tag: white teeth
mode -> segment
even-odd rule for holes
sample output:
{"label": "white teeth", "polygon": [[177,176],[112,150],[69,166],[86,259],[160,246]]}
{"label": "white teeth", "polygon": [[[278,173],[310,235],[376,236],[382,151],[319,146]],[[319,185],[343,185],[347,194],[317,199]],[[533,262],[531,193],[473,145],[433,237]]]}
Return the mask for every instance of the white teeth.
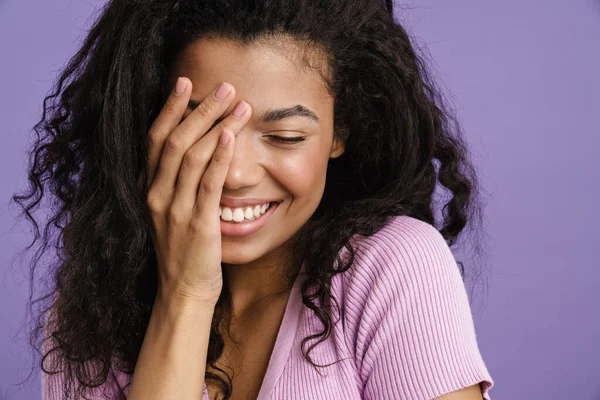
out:
{"label": "white teeth", "polygon": [[246,220],[253,220],[259,217],[266,212],[269,207],[270,202],[261,206],[259,205],[252,207],[239,208],[219,207],[219,215],[221,219],[225,221],[229,221],[240,222]]}
{"label": "white teeth", "polygon": [[232,210],[229,208],[226,207],[222,209],[222,215],[220,216],[221,218],[222,219],[226,221],[231,221],[232,219]]}
{"label": "white teeth", "polygon": [[244,218],[244,212],[242,209],[238,208],[237,208],[233,210],[233,221],[237,222],[241,222]]}

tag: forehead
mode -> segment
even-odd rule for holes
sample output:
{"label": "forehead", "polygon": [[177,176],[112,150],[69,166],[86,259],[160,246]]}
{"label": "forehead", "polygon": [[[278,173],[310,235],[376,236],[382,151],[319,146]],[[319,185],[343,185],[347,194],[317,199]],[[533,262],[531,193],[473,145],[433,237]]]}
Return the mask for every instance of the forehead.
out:
{"label": "forehead", "polygon": [[199,100],[206,96],[222,81],[230,82],[236,88],[236,98],[230,106],[231,111],[239,99],[246,100],[256,111],[280,106],[300,104],[316,111],[320,118],[326,118],[328,114],[333,112],[333,100],[324,85],[323,79],[319,73],[322,64],[311,68],[304,65],[301,57],[297,55],[298,50],[295,44],[285,42],[259,43],[245,46],[231,40],[200,38],[190,44],[179,56],[172,72],[173,76],[187,76],[193,83],[192,98]]}

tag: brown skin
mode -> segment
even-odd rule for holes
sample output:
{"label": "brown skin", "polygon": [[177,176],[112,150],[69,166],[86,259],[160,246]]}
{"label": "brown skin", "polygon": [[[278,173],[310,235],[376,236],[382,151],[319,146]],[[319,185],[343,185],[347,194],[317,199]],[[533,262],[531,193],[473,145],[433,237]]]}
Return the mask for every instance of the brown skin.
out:
{"label": "brown skin", "polygon": [[[148,205],[152,214],[154,226],[153,237],[159,263],[159,286],[156,301],[135,370],[129,398],[200,398],[203,381],[190,380],[188,376],[204,376],[209,332],[215,303],[226,278],[232,298],[232,333],[241,339],[241,348],[252,349],[236,356],[226,336],[223,361],[236,372],[233,400],[258,393],[281,320],[291,284],[282,274],[287,255],[287,243],[316,210],[323,193],[328,159],[341,156],[345,148],[333,135],[333,100],[321,86],[321,77],[313,70],[299,68],[283,47],[273,46],[242,47],[231,41],[200,39],[190,45],[181,55],[173,71],[173,84],[178,76],[186,76],[188,84],[183,93],[171,96],[150,130],[148,163],[149,179]],[[260,232],[245,237],[222,236],[219,228],[218,205],[221,194],[233,197],[279,198],[284,201]],[[297,104],[307,107],[319,117],[318,123],[302,116],[266,123],[258,121],[258,116],[272,107],[289,107]],[[476,385],[442,397],[452,400],[481,398],[480,386]],[[232,84],[230,95],[221,101],[211,95],[222,80]],[[247,113],[236,119],[230,114],[242,98],[249,105]],[[217,146],[221,133],[226,128],[233,133],[228,146]],[[280,143],[270,135],[282,137],[304,137],[304,141],[293,144]],[[201,103],[195,110],[186,107],[190,98]],[[217,118],[225,118],[212,130]],[[218,388],[209,386],[211,397]]]}
{"label": "brown skin", "polygon": [[180,123],[188,102],[192,86],[190,80],[185,78],[177,81],[184,84],[180,91],[174,90],[148,132],[148,186],[147,203],[153,222],[152,238],[158,260],[158,288],[152,312],[136,365],[128,398],[133,399],[198,399],[203,389],[202,380],[190,380],[188,376],[205,376],[209,335],[216,302],[222,287],[220,231],[217,211],[222,188],[235,145],[235,134],[247,120],[249,113],[239,117],[230,115],[216,127],[206,132],[230,104],[232,97],[218,100],[211,94],[207,95],[198,111]]}
{"label": "brown skin", "polygon": [[436,400],[482,400],[482,392],[479,383],[471,386],[449,393],[440,397],[436,398]]}
{"label": "brown skin", "polygon": [[[233,307],[233,318],[251,317],[253,311],[263,312],[263,305],[277,298],[285,298],[292,284],[282,276],[286,253],[286,243],[307,221],[317,208],[323,194],[328,160],[341,155],[344,150],[342,142],[333,139],[333,98],[321,87],[322,79],[316,71],[299,67],[297,61],[290,57],[290,53],[277,46],[254,46],[246,48],[228,40],[209,40],[202,38],[192,43],[182,53],[174,66],[173,77],[186,76],[193,82],[192,99],[200,100],[221,81],[227,81],[235,87],[235,98],[225,115],[242,99],[251,106],[252,116],[237,135],[235,149],[223,187],[223,195],[232,197],[275,198],[284,200],[262,229],[254,234],[243,237],[222,236],[223,276],[230,290]],[[271,108],[288,107],[298,104],[311,110],[319,117],[319,122],[299,116],[266,123],[258,121],[259,116]],[[279,142],[269,135],[284,137],[305,137],[304,141],[290,144]],[[294,45],[285,43],[287,49]],[[185,115],[192,113],[190,108]]]}

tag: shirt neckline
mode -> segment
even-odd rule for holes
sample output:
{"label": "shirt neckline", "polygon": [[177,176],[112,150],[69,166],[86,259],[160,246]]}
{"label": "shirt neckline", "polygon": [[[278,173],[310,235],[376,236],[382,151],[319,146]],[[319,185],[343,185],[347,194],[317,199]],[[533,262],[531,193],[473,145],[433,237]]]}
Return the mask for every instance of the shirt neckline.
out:
{"label": "shirt neckline", "polygon": [[[257,398],[257,400],[268,400],[284,369],[293,345],[299,321],[300,312],[302,308],[302,302],[300,290],[304,268],[304,263],[298,273],[289,294],[281,324],[277,334],[273,349],[269,361]],[[207,384],[204,381],[203,388],[203,400],[209,400]]]}

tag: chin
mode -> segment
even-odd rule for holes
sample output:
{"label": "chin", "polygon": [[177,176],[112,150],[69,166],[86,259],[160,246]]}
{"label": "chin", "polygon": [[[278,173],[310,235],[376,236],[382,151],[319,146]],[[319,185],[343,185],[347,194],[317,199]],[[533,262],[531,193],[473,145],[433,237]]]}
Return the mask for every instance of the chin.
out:
{"label": "chin", "polygon": [[258,249],[247,246],[232,244],[230,245],[224,245],[222,249],[222,263],[229,264],[247,264],[260,258],[264,255],[262,251]]}

